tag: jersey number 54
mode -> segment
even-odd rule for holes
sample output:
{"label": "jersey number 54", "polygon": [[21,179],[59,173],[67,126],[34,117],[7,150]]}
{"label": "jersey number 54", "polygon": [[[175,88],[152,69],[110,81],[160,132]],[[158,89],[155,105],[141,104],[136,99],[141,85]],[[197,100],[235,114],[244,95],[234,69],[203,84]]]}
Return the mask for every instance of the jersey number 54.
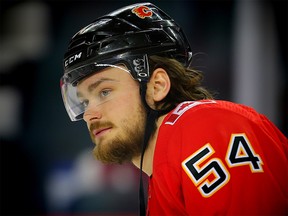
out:
{"label": "jersey number 54", "polygon": [[[216,152],[211,145],[208,143],[187,158],[182,162],[182,167],[199,191],[203,197],[209,197],[211,196],[229,182],[230,178],[230,174],[223,161],[219,158],[210,158]],[[262,167],[263,163],[259,155],[255,153],[255,152],[245,133],[239,134],[232,134],[230,140],[227,151],[225,159],[228,167],[232,168],[238,166],[249,166],[252,173],[264,172]],[[202,163],[207,160],[209,160],[205,163]]]}

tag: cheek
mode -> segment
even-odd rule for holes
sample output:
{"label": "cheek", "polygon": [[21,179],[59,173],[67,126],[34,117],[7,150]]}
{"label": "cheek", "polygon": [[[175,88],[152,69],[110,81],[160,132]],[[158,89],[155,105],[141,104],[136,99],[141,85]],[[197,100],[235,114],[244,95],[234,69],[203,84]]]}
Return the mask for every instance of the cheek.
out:
{"label": "cheek", "polygon": [[126,115],[130,113],[131,114],[133,114],[129,112],[134,112],[132,111],[141,104],[140,92],[135,92],[131,91],[129,92],[125,93],[127,94],[120,95],[112,100],[109,106],[109,108],[108,112],[114,112],[118,114],[116,115],[120,115],[122,114]]}
{"label": "cheek", "polygon": [[138,89],[138,91],[135,91],[135,89],[130,89],[132,90],[128,91],[120,96],[119,99],[121,98],[122,102],[127,105],[131,106],[135,106],[135,105],[140,103],[141,101],[140,93]]}

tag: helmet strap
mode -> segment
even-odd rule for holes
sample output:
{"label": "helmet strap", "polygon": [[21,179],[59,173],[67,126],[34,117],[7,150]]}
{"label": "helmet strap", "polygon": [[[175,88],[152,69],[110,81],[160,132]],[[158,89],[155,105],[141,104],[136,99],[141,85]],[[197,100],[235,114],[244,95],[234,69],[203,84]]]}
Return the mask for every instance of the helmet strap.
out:
{"label": "helmet strap", "polygon": [[146,149],[148,145],[149,140],[152,134],[156,127],[156,121],[159,116],[159,111],[152,109],[147,103],[146,98],[147,82],[141,82],[140,85],[140,92],[141,98],[146,110],[147,115],[146,118],[146,123],[145,127],[143,144],[142,149],[140,163],[140,181],[139,190],[140,212],[140,216],[145,216],[146,214],[146,206],[144,189],[143,182],[143,172],[142,170],[143,166],[144,154]]}

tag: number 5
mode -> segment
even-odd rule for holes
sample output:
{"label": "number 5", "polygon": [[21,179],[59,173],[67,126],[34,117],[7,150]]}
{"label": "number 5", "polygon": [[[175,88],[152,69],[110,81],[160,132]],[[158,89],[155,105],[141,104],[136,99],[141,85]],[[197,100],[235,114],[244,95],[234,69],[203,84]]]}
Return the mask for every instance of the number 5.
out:
{"label": "number 5", "polygon": [[[208,197],[212,196],[212,195],[226,184],[227,184],[230,178],[230,174],[228,172],[220,159],[216,158],[211,159],[207,163],[203,164],[201,163],[211,156],[215,152],[211,145],[208,143],[185,160],[182,163],[182,167],[186,173],[197,187],[200,192],[204,197]],[[212,178],[209,176],[213,175]],[[211,181],[208,179],[212,179]]]}

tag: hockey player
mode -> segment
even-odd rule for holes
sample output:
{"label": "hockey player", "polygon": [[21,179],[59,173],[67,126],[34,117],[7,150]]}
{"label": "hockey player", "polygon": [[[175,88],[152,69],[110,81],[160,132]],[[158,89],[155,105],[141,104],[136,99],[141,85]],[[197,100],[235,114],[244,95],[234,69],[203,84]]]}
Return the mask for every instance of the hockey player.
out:
{"label": "hockey player", "polygon": [[87,124],[92,140],[95,144],[94,154],[97,159],[105,163],[118,163],[131,162],[149,176],[148,205],[146,209],[143,197],[143,188],[140,186],[141,204],[141,215],[154,215],[288,215],[288,163],[287,159],[288,151],[287,138],[265,117],[249,107],[226,101],[214,100],[211,94],[201,86],[202,73],[191,68],[192,53],[189,43],[179,25],[161,9],[150,3],[139,3],[119,9],[97,19],[74,35],[71,40],[64,61],[64,74],[61,80],[62,95],[66,109],[72,121],[84,119]]}

